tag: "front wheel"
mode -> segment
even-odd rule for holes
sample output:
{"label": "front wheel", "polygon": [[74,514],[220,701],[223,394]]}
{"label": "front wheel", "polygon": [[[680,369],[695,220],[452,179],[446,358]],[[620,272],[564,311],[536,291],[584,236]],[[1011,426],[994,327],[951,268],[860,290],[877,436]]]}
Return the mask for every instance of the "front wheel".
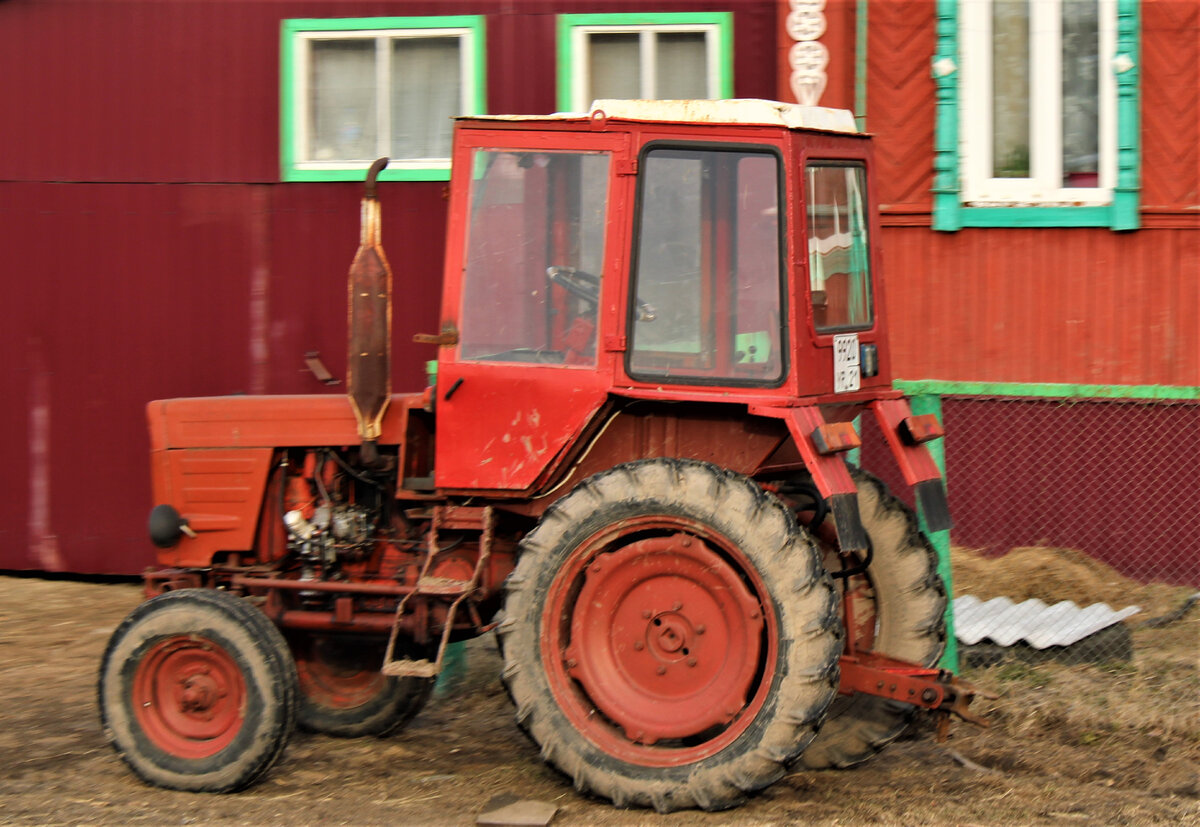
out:
{"label": "front wheel", "polygon": [[142,780],[161,787],[196,792],[229,792],[244,788],[259,778],[280,757],[293,729],[296,711],[296,681],[293,661],[279,630],[253,605],[226,592],[188,588],[159,595],[138,606],[113,633],[103,657],[99,679],[99,704],[104,732],[122,759]]}
{"label": "front wheel", "polygon": [[508,580],[504,617],[499,627],[505,655],[504,681],[517,707],[517,721],[541,748],[543,758],[572,778],[579,790],[606,797],[618,806],[653,807],[661,812],[693,807],[716,811],[740,804],[746,795],[775,782],[812,739],[836,690],[840,642],[834,591],[811,542],[782,503],[743,477],[697,461],[659,459],[628,463],[588,479],[549,510],[523,544],[518,565]]}

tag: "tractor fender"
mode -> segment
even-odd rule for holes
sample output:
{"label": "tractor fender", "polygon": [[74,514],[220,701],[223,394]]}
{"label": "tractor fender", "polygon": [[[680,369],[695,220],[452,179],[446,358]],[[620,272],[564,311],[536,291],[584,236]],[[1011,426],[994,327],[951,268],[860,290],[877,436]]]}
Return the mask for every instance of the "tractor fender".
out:
{"label": "tractor fender", "polygon": [[858,551],[866,552],[868,543],[858,508],[857,489],[842,458],[836,453],[822,453],[814,439],[814,433],[827,422],[816,405],[784,407],[752,405],[748,411],[753,415],[784,420],[811,477],[822,496],[828,500],[834,519],[842,552]]}

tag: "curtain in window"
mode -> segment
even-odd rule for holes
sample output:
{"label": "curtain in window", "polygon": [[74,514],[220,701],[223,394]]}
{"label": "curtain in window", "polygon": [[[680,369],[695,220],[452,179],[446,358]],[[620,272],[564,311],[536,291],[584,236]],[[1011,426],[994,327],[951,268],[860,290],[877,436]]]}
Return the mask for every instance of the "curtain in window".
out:
{"label": "curtain in window", "polygon": [[374,158],[376,144],[375,59],[375,41],[365,40],[318,41],[312,43],[310,89],[311,136],[310,159],[318,161],[341,160],[364,160]]}
{"label": "curtain in window", "polygon": [[452,117],[461,114],[462,84],[459,52],[461,40],[455,37],[436,38],[397,38],[392,42],[391,85],[391,139],[389,151],[392,158],[449,158],[451,150]]}
{"label": "curtain in window", "polygon": [[[708,78],[707,35],[703,32],[650,32],[646,33],[594,33],[589,36],[588,63],[591,99],[636,99],[644,97],[658,99],[703,99],[709,97]],[[653,48],[652,78],[642,77],[642,58]]]}
{"label": "curtain in window", "polygon": [[708,97],[707,81],[706,38],[703,33],[660,33],[657,38],[656,63],[658,86],[656,97],[663,99],[703,99]]}
{"label": "curtain in window", "polygon": [[593,99],[637,99],[642,97],[640,63],[640,35],[618,33],[614,34],[594,34],[589,37],[588,68],[591,89],[589,97]]}

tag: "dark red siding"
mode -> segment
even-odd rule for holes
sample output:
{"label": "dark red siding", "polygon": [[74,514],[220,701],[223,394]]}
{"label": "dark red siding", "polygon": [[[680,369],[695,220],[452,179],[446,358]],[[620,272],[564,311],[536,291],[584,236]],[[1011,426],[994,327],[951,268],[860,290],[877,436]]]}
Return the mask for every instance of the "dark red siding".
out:
{"label": "dark red siding", "polygon": [[[318,383],[304,367],[304,354],[317,350],[334,376],[345,376],[345,277],[357,243],[360,184],[279,184],[279,31],[283,18],[487,14],[488,104],[491,112],[547,113],[555,110],[555,15],[562,12],[735,11],[735,94],[774,98],[775,3],[771,0],[634,2],[518,0],[407,2],[334,0],[4,0],[0,3],[0,105],[0,243],[6,299],[0,312],[0,344],[6,357],[0,376],[6,391],[0,417],[10,481],[0,511],[0,568],[101,573],[135,573],[154,560],[143,526],[150,502],[144,403],[155,398],[237,393],[342,392]],[[446,220],[445,183],[382,183],[383,237],[395,275],[394,388],[419,389],[434,348],[411,344],[412,332],[436,332]]]}

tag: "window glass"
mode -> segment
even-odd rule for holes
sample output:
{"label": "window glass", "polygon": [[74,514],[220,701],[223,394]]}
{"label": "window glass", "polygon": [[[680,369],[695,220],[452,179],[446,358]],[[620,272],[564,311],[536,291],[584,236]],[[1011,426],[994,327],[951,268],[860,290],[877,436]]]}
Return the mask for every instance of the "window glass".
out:
{"label": "window glass", "polygon": [[1092,0],[1064,0],[1062,11],[1062,187],[1099,187],[1100,84],[1099,79],[1099,59],[1100,49],[1098,5]]}
{"label": "window glass", "polygon": [[1112,71],[1102,72],[1101,55],[1115,50],[1115,17],[1111,0],[978,0],[960,5],[962,85],[960,90],[964,201],[973,206],[1103,204],[1110,201],[1116,166],[1116,85]]}
{"label": "window glass", "polygon": [[375,44],[372,40],[314,41],[311,48],[309,88],[310,127],[312,136],[309,156],[312,160],[365,159],[370,157],[376,146],[376,99],[374,78]]}
{"label": "window glass", "polygon": [[392,54],[390,83],[391,115],[390,156],[401,159],[449,158],[450,153],[453,117],[461,113],[462,88],[460,42],[458,37],[428,37],[424,38],[397,38],[391,41]]}
{"label": "window glass", "polygon": [[590,80],[589,99],[636,99],[641,97],[640,38],[637,33],[595,33],[590,35],[588,42],[588,76]]}
{"label": "window glass", "polygon": [[1029,89],[1030,53],[1028,0],[996,0],[993,4],[992,117],[993,136],[992,175],[997,178],[1028,178],[1030,174],[1030,101]]}
{"label": "window glass", "polygon": [[806,180],[809,279],[815,327],[820,332],[866,327],[872,323],[868,221],[866,213],[865,169],[858,164],[812,164],[807,167]]}
{"label": "window glass", "polygon": [[607,154],[501,150],[474,151],[460,337],[460,359],[475,360],[578,365],[593,365],[596,359],[597,315],[602,281],[609,159]]}
{"label": "window glass", "polygon": [[646,152],[639,175],[640,192],[633,296],[631,344],[628,367],[632,376],[670,382],[772,384],[782,379],[782,349],[778,159],[773,153],[662,148]]}
{"label": "window glass", "polygon": [[708,88],[707,55],[707,36],[703,33],[681,33],[665,32],[657,35],[656,50],[656,74],[658,85],[656,97],[663,99],[704,99],[714,95]]}
{"label": "window glass", "polygon": [[596,99],[715,99],[732,97],[732,13],[666,13],[568,14],[559,16],[559,65],[565,69],[559,76],[558,107],[565,111],[585,111]]}

